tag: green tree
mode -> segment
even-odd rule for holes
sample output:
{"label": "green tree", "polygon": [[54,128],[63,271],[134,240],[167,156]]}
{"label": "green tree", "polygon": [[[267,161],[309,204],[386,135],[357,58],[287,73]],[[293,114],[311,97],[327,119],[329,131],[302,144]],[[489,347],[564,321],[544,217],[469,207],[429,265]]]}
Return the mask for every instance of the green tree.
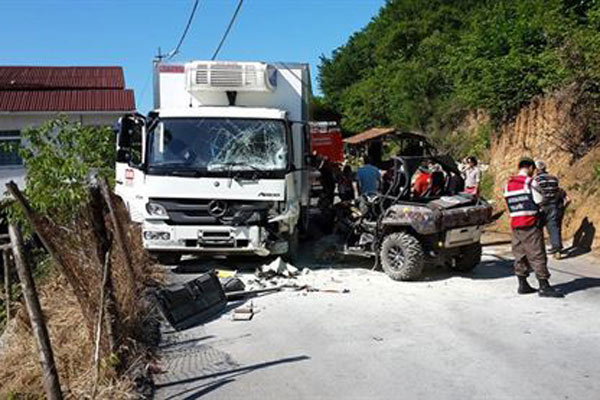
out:
{"label": "green tree", "polygon": [[377,125],[392,125],[402,128],[429,132],[442,136],[455,128],[461,117],[470,110],[484,110],[488,112],[494,125],[514,116],[520,108],[536,96],[574,82],[582,85],[600,99],[600,7],[600,2],[593,0],[462,0],[458,1],[442,0],[389,0],[376,16],[361,30],[350,37],[347,43],[337,49],[328,57],[322,56],[319,68],[319,79],[325,103],[342,116],[342,126],[346,131],[355,132]]}
{"label": "green tree", "polygon": [[[39,127],[27,129],[23,133],[23,144],[18,150],[27,172],[26,183],[24,192],[34,209],[44,215],[48,216],[58,223],[64,223],[76,216],[82,204],[87,197],[87,185],[94,174],[103,177],[112,178],[114,174],[115,150],[114,134],[109,127],[84,126],[61,117],[47,122]],[[20,209],[16,206],[8,210],[12,217],[21,218]]]}

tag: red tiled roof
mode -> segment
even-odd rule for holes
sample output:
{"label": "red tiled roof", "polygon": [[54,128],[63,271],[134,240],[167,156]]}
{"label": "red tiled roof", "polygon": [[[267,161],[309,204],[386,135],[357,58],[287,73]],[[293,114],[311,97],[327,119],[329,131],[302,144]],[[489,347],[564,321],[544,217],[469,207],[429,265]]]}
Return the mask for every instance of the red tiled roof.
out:
{"label": "red tiled roof", "polygon": [[32,91],[25,90],[17,91],[6,91],[0,90],[0,111],[23,112],[28,112],[63,111],[67,112],[76,111],[131,111],[135,110],[134,92],[127,88],[126,90],[54,90]]}
{"label": "red tiled roof", "polygon": [[95,67],[97,66],[81,67],[58,67],[36,66],[0,66],[0,90],[45,90],[68,89],[125,89],[125,83],[122,68],[117,66]]}

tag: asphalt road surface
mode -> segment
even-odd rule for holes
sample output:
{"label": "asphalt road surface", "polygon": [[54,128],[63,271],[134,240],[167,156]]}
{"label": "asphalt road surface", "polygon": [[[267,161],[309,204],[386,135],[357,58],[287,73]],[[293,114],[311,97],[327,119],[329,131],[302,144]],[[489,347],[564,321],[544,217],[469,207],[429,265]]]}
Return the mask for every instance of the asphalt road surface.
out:
{"label": "asphalt road surface", "polygon": [[[251,321],[232,321],[231,311],[208,323],[182,332],[175,332],[164,326],[160,363],[165,373],[155,375],[156,398],[161,399],[541,399],[600,399],[600,263],[589,254],[551,263],[552,282],[567,295],[565,299],[545,299],[536,295],[518,296],[507,246],[486,246],[484,261],[472,274],[458,275],[444,269],[427,270],[427,279],[419,282],[394,282],[381,272],[371,271],[369,262],[350,258],[312,271],[301,278],[322,289],[349,289],[350,293],[328,293],[287,291],[252,299],[256,313]],[[200,269],[220,266],[218,261],[188,261],[169,276],[175,281],[192,279]],[[252,262],[242,259],[232,263],[240,267]]]}

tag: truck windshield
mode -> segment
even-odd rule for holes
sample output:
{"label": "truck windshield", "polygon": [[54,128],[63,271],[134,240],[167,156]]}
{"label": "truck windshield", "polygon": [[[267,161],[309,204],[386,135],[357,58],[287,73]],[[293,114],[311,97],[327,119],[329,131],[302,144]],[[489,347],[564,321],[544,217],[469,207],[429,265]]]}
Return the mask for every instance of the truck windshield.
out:
{"label": "truck windshield", "polygon": [[148,147],[148,167],[150,172],[155,171],[182,170],[215,172],[222,171],[284,171],[288,164],[288,148],[285,122],[281,120],[244,119],[232,118],[174,118],[172,119],[162,119],[149,134]]}

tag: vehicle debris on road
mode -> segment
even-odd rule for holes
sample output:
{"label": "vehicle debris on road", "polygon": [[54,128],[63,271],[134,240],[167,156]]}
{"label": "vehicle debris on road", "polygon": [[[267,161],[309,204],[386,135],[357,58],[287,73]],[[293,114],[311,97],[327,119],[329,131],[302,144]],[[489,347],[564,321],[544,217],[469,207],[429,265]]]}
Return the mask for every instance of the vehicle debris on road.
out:
{"label": "vehicle debris on road", "polygon": [[262,265],[257,271],[256,274],[259,277],[268,279],[279,276],[286,278],[291,278],[300,275],[300,270],[293,265],[286,262],[280,257],[278,257],[270,263]]}
{"label": "vehicle debris on road", "polygon": [[252,319],[255,313],[254,308],[253,302],[249,302],[248,304],[243,306],[244,307],[237,308],[233,311],[232,318],[233,321],[248,321]]}

